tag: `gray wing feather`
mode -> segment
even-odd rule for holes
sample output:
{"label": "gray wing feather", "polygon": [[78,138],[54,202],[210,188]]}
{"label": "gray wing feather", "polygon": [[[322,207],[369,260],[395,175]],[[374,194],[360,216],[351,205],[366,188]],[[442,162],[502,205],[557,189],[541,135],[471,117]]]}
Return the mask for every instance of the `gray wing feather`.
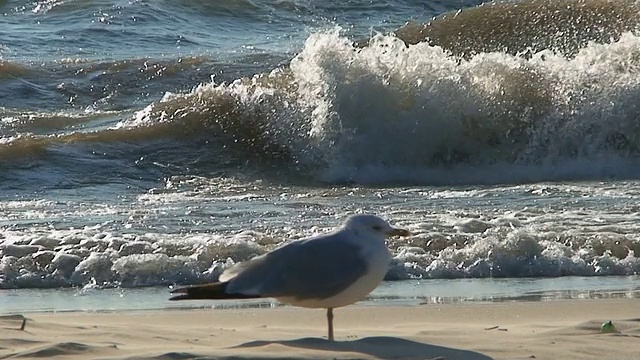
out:
{"label": "gray wing feather", "polygon": [[347,241],[344,237],[344,233],[337,233],[313,238],[294,241],[267,254],[251,260],[243,266],[243,270],[230,281],[229,290],[238,292],[249,291],[254,291],[265,297],[295,297],[299,299],[308,299],[327,298],[339,293],[353,283],[367,271],[367,263],[361,256],[360,247]]}

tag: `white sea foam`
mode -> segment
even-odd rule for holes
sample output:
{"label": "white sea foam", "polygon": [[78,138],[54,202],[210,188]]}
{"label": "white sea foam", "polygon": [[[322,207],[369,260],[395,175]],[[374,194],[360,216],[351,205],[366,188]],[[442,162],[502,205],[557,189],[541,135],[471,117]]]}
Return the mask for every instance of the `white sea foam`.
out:
{"label": "white sea foam", "polygon": [[[403,188],[375,189],[346,188],[322,189],[288,188],[289,196],[263,189],[258,198],[237,196],[231,198],[224,189],[215,194],[218,181],[199,179],[199,186],[181,194],[179,182],[193,183],[193,178],[174,179],[173,190],[144,195],[134,207],[137,221],[133,222],[125,209],[112,209],[113,213],[121,214],[122,224],[131,223],[133,227],[113,226],[121,221],[80,228],[55,229],[40,225],[3,231],[3,242],[0,248],[0,286],[4,288],[77,286],[90,288],[119,286],[133,287],[214,281],[225,268],[270,250],[285,241],[327,231],[342,220],[341,213],[366,211],[371,205],[390,219],[415,233],[411,238],[389,242],[395,258],[386,279],[493,277],[519,277],[631,275],[640,273],[640,227],[635,219],[639,210],[635,204],[639,193],[631,191],[624,197],[621,188],[612,189],[610,185],[537,184],[462,190]],[[184,198],[191,212],[187,213],[175,201]],[[180,218],[190,224],[185,231]],[[356,199],[359,207],[349,206]],[[469,197],[469,192],[483,196]],[[228,218],[238,212],[243,215]]]}
{"label": "white sea foam", "polygon": [[[617,44],[590,45],[571,59],[545,51],[526,59],[502,53],[480,54],[467,61],[449,57],[444,50],[422,43],[407,47],[400,41],[388,36],[377,36],[369,47],[356,51],[338,34],[314,34],[291,66],[306,93],[316,94],[316,108],[312,134],[332,145],[329,164],[323,175],[328,179],[362,182],[383,182],[402,180],[448,184],[470,182],[530,181],[607,174],[623,176],[634,171],[635,158],[625,159],[626,151],[636,148],[638,128],[635,121],[638,109],[635,99],[640,88],[634,55],[640,48],[640,38],[626,33]],[[632,146],[620,153],[616,147]]]}

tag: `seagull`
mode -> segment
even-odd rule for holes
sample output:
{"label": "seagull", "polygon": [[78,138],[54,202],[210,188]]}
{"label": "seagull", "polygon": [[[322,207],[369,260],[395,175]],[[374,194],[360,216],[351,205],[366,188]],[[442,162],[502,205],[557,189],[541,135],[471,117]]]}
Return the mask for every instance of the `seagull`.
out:
{"label": "seagull", "polygon": [[218,282],[177,288],[172,291],[173,296],[168,300],[235,299],[274,298],[283,303],[306,308],[327,308],[328,340],[334,341],[333,322],[333,309],[349,305],[361,300],[377,287],[387,273],[392,256],[385,243],[385,238],[393,236],[411,236],[408,230],[392,227],[388,222],[377,216],[361,214],[349,217],[342,227],[332,232],[290,242],[265,254],[235,265],[223,272]]}

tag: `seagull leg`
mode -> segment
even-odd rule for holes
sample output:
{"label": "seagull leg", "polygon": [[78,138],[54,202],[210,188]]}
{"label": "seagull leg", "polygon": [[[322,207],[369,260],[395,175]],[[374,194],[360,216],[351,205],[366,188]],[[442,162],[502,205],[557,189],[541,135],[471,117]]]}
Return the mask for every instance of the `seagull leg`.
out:
{"label": "seagull leg", "polygon": [[328,330],[328,340],[330,341],[334,341],[333,321],[333,308],[327,308],[327,312]]}

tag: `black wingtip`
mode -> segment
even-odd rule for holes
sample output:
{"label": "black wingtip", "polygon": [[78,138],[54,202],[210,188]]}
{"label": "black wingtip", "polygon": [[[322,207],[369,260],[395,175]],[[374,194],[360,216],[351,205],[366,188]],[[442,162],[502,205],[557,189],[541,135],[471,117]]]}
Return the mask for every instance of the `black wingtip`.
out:
{"label": "black wingtip", "polygon": [[226,290],[228,282],[217,282],[219,283],[214,283],[181,287],[171,290],[171,294],[177,294],[168,299],[172,301],[179,300],[203,300],[207,299],[211,300],[234,299],[241,299],[260,298],[260,295],[250,295],[239,293],[227,293]]}
{"label": "black wingtip", "polygon": [[175,296],[170,297],[170,301],[181,300],[213,299],[223,299],[227,297],[225,293],[226,283],[221,283],[213,283],[198,285],[194,285],[181,287],[171,290],[171,294],[175,294]]}
{"label": "black wingtip", "polygon": [[186,294],[183,294],[179,295],[173,296],[168,299],[169,301],[184,300],[189,299],[189,296]]}
{"label": "black wingtip", "polygon": [[197,287],[197,285],[195,286],[183,286],[171,289],[170,294],[175,294],[169,298],[170,301],[183,300],[189,299],[191,298],[190,291],[192,288]]}

